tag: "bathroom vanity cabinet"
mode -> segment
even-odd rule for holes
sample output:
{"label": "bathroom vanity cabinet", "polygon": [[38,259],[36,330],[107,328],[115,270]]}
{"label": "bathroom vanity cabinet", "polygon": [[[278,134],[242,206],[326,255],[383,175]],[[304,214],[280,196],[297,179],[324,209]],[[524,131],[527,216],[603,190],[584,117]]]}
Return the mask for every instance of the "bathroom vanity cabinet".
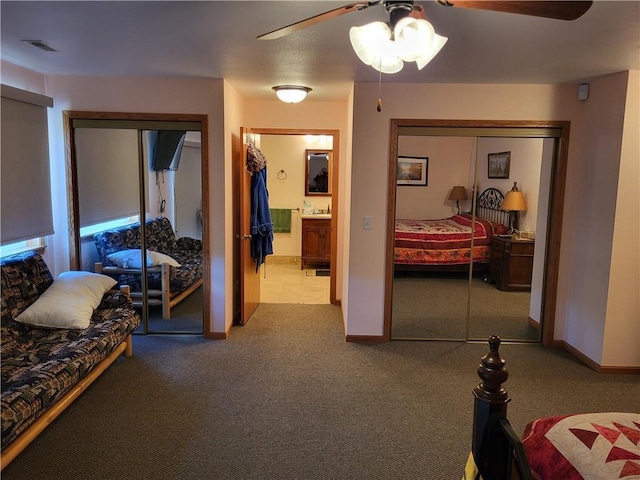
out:
{"label": "bathroom vanity cabinet", "polygon": [[326,266],[330,265],[331,251],[331,218],[302,218],[302,244],[301,267],[303,270],[307,264],[316,264]]}

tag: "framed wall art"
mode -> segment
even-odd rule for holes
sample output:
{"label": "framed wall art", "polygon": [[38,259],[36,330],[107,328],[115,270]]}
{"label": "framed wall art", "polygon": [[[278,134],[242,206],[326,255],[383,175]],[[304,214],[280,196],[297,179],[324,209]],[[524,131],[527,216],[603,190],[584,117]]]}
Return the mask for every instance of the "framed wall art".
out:
{"label": "framed wall art", "polygon": [[510,160],[511,152],[502,152],[498,153],[492,153],[488,154],[488,179],[509,179]]}
{"label": "framed wall art", "polygon": [[428,178],[428,157],[419,157],[399,156],[397,162],[397,185],[410,186],[427,186]]}

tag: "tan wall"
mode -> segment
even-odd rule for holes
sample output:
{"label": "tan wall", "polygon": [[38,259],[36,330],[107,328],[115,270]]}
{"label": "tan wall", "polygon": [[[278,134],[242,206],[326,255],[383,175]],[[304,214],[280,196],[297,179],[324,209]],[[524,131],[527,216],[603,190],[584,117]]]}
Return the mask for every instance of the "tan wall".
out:
{"label": "tan wall", "polygon": [[[240,267],[239,260],[241,243],[235,236],[240,233],[240,216],[237,175],[234,175],[234,170],[237,166],[233,163],[241,157],[242,143],[240,136],[240,129],[244,122],[244,101],[230,83],[224,80],[224,136],[225,140],[224,149],[225,174],[224,203],[226,207],[224,213],[225,257],[216,259],[218,263],[225,265],[223,282],[225,294],[225,303],[227,307],[224,325],[220,326],[216,324],[216,332],[229,331],[233,324],[234,316],[239,314],[240,308],[239,283]],[[212,203],[211,208],[217,209],[216,205]],[[218,228],[217,224],[212,226],[213,230]],[[211,288],[219,288],[215,284]]]}
{"label": "tan wall", "polygon": [[[349,139],[349,126],[348,121],[350,108],[348,102],[315,102],[306,100],[298,104],[286,104],[278,100],[271,101],[245,101],[243,112],[245,127],[260,129],[321,129],[340,130],[340,139],[338,148],[333,151],[339,155],[339,179],[340,185],[338,193],[339,200],[338,217],[338,239],[345,238],[344,220],[345,210],[349,206],[344,194],[345,186],[344,182],[350,168],[350,154],[347,150]],[[336,270],[337,274],[337,299],[341,300],[343,293],[345,242],[338,241],[338,245]]]}
{"label": "tan wall", "polygon": [[[387,166],[389,147],[389,120],[395,118],[454,119],[523,120],[566,119],[574,106],[575,90],[573,86],[532,85],[492,85],[386,84],[384,90],[384,107],[381,113],[371,114],[371,106],[376,104],[378,93],[377,84],[357,83],[355,87],[353,154],[353,177],[351,203],[351,229],[349,273],[348,335],[383,335],[384,264],[386,217]],[[373,230],[362,230],[362,219],[365,215],[373,217]]]}
{"label": "tan wall", "polygon": [[[579,102],[572,124],[565,204],[567,209],[564,218],[558,294],[558,307],[556,325],[556,338],[563,340],[600,365],[610,365],[604,356],[605,328],[609,321],[607,313],[609,297],[612,287],[609,280],[613,275],[622,285],[634,278],[627,279],[623,269],[612,269],[612,250],[614,246],[614,228],[621,228],[621,232],[627,232],[628,225],[616,225],[616,203],[619,195],[618,186],[625,187],[627,180],[621,177],[621,157],[627,86],[627,72],[591,80],[588,101]],[[627,349],[618,351],[616,366],[637,366],[637,342],[635,351]],[[639,316],[633,314],[629,301],[623,301],[619,306],[618,314],[632,322],[638,328]]]}
{"label": "tan wall", "polygon": [[615,366],[628,365],[640,366],[640,209],[640,71],[631,71],[629,76],[625,109],[618,186],[615,210],[615,221],[608,294],[602,364]]}
{"label": "tan wall", "polygon": [[[53,241],[56,274],[69,268],[68,257],[68,229],[66,209],[66,186],[63,123],[62,110],[131,112],[186,113],[207,114],[209,123],[209,183],[210,205],[208,221],[210,225],[225,225],[226,177],[230,177],[225,161],[223,89],[222,79],[186,79],[47,76],[47,95],[54,97],[54,108],[50,113],[49,122],[53,201],[56,232]],[[231,282],[225,280],[227,268],[231,272],[231,256],[226,256],[226,228],[215,228],[210,231],[211,276],[209,281],[217,287],[211,289],[211,329],[224,329],[225,318],[231,319],[229,289]]]}
{"label": "tan wall", "polygon": [[[332,150],[331,136],[327,137],[325,142],[319,142],[316,135],[309,138],[304,135],[261,135],[260,142],[260,149],[265,154],[268,163],[267,174],[267,186],[269,193],[269,208],[293,209],[291,221],[291,233],[274,233],[273,256],[301,256],[301,219],[300,215],[305,201],[317,209],[327,209],[331,204],[331,196],[305,196],[305,149]],[[294,210],[300,207],[300,211]]]}
{"label": "tan wall", "polygon": [[[609,272],[609,261],[612,246],[614,205],[617,194],[617,182],[626,87],[626,73],[592,82],[590,99],[586,102],[577,101],[577,85],[418,85],[386,84],[384,91],[384,108],[380,114],[371,114],[371,106],[375,105],[378,94],[377,84],[357,83],[355,87],[351,212],[348,274],[347,335],[383,335],[384,268],[386,207],[387,168],[389,145],[389,121],[393,118],[515,120],[572,120],[569,150],[568,180],[566,190],[555,338],[566,342],[599,364],[603,359],[602,355]],[[618,361],[623,365],[637,365],[637,350],[620,353]],[[362,217],[373,216],[373,230],[362,230]],[[635,310],[628,305],[623,311],[633,317]],[[631,320],[637,329],[637,316]]]}
{"label": "tan wall", "polygon": [[[56,233],[46,255],[55,274],[68,268],[66,184],[61,113],[62,109],[178,113],[205,113],[209,115],[209,181],[211,238],[212,326],[214,331],[229,330],[232,320],[233,289],[234,221],[231,167],[241,125],[263,128],[327,128],[341,130],[340,222],[339,269],[339,287],[348,335],[382,335],[383,319],[385,230],[389,119],[394,118],[530,120],[572,120],[564,217],[555,338],[565,341],[596,362],[606,365],[639,365],[640,321],[638,311],[638,148],[638,72],[623,73],[592,81],[589,101],[580,103],[576,98],[577,85],[419,85],[385,84],[383,112],[375,113],[378,84],[356,83],[350,101],[342,103],[304,102],[295,106],[277,102],[244,101],[227,82],[215,79],[194,79],[46,77],[46,92],[44,76],[15,67],[6,67],[3,61],[2,81],[10,85],[53,96],[56,104],[50,115],[50,143],[55,227]],[[363,215],[373,215],[373,230],[362,230]]]}
{"label": "tan wall", "polygon": [[[448,217],[456,213],[455,202],[447,200],[453,186],[460,185],[466,186],[469,198],[471,198],[469,176],[472,169],[473,151],[476,138],[454,137],[402,136],[398,142],[398,148],[399,156],[428,157],[428,170],[427,187],[397,185],[396,212],[397,218],[421,219],[436,219]],[[460,206],[463,211],[470,208],[470,202],[461,202]]]}

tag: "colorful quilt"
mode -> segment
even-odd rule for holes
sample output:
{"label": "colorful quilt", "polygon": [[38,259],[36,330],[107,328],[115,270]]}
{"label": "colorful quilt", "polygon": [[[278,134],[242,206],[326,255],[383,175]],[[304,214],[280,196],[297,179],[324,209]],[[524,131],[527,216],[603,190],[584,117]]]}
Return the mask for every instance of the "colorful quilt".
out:
{"label": "colorful quilt", "polygon": [[548,417],[529,422],[525,430],[522,441],[534,478],[540,480],[591,480],[640,479],[640,414],[610,412]]}
{"label": "colorful quilt", "polygon": [[[489,263],[491,236],[506,233],[506,227],[500,224],[476,218],[474,225],[471,216],[463,214],[442,219],[432,220],[419,220],[397,219],[396,223],[394,255],[396,264],[415,265],[452,265],[467,264],[472,260],[479,263]],[[473,252],[470,246],[473,233]]]}

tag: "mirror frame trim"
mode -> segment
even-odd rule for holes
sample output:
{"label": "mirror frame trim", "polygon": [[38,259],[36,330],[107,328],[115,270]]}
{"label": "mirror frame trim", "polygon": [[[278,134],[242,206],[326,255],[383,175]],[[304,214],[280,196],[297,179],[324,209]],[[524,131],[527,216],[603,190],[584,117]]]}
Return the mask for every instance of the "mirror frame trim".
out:
{"label": "mirror frame trim", "polygon": [[97,120],[130,121],[152,122],[156,121],[167,122],[193,122],[200,123],[201,140],[202,212],[203,216],[202,229],[203,253],[203,335],[210,338],[213,334],[210,318],[210,283],[209,222],[209,200],[208,161],[209,157],[208,136],[208,114],[180,114],[84,111],[65,110],[63,114],[67,184],[69,253],[70,270],[76,270],[80,269],[80,250],[79,217],[77,174],[77,162],[75,148],[75,140],[73,122],[78,119]]}
{"label": "mirror frame trim", "polygon": [[560,130],[560,134],[551,175],[547,243],[543,284],[541,327],[541,343],[546,346],[554,345],[555,318],[557,299],[559,265],[561,246],[564,200],[567,172],[570,127],[571,121],[467,120],[403,119],[390,119],[387,208],[387,225],[385,269],[383,341],[387,342],[391,340],[391,327],[394,262],[394,236],[396,193],[396,181],[395,176],[398,151],[398,132],[401,127],[462,128],[479,128],[498,129],[502,128],[541,129],[549,128]]}

